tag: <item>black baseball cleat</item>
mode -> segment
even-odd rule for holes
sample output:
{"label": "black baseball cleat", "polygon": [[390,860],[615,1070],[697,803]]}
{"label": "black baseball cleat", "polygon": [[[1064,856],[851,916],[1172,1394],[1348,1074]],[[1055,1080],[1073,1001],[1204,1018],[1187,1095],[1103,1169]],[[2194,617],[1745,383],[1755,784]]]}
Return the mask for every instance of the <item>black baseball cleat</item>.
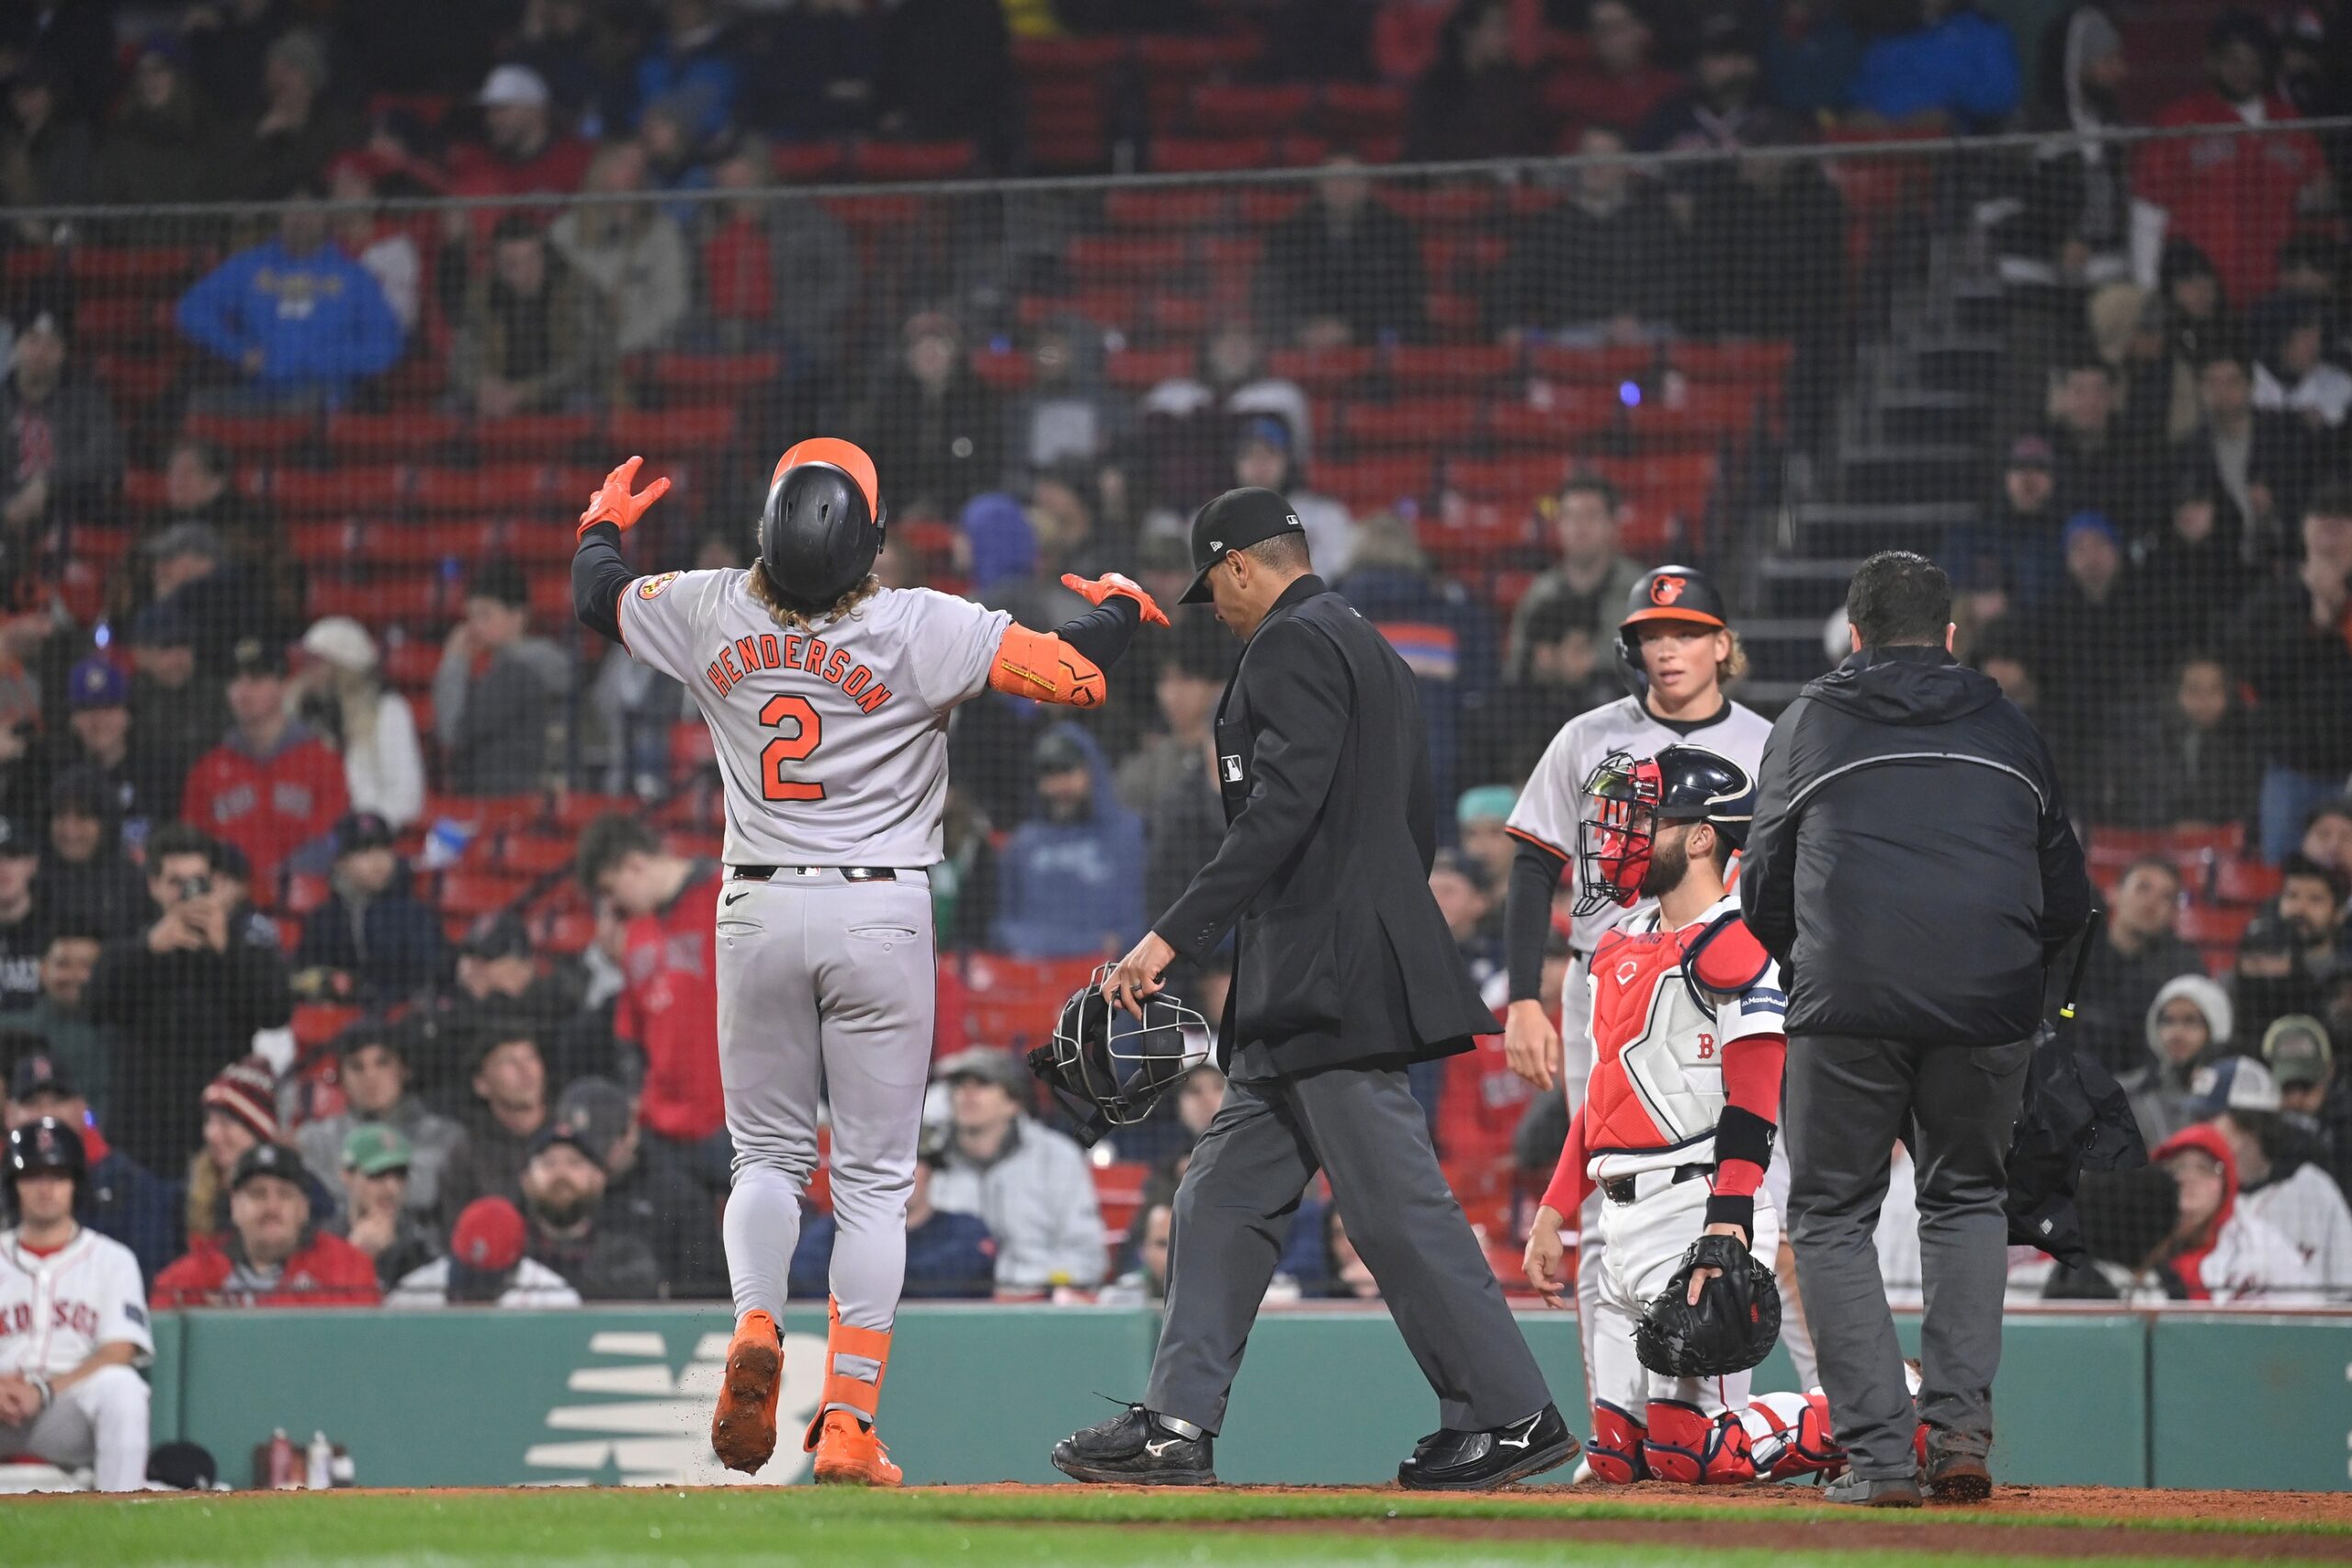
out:
{"label": "black baseball cleat", "polygon": [[1535,1415],[1498,1428],[1477,1431],[1443,1429],[1422,1439],[1397,1471],[1400,1485],[1412,1490],[1472,1491],[1500,1487],[1553,1469],[1576,1458],[1581,1450],[1555,1405],[1547,1404]]}
{"label": "black baseball cleat", "polygon": [[1082,1482],[1119,1484],[1191,1486],[1214,1484],[1213,1436],[1188,1423],[1171,1422],[1137,1404],[1130,1404],[1120,1415],[1075,1433],[1056,1445],[1050,1459],[1056,1468]]}

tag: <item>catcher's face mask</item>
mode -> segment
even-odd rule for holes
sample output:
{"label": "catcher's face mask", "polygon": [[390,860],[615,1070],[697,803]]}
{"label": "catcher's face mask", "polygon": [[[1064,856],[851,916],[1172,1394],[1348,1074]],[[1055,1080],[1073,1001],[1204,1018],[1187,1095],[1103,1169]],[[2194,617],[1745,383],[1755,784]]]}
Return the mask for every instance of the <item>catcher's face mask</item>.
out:
{"label": "catcher's face mask", "polygon": [[1574,912],[1587,917],[1612,905],[1630,908],[1636,900],[1651,855],[1661,785],[1659,769],[1654,760],[1637,760],[1623,750],[1604,758],[1582,786],[1595,809],[1580,825],[1578,849],[1579,893]]}
{"label": "catcher's face mask", "polygon": [[1064,1002],[1051,1040],[1028,1053],[1028,1065],[1079,1122],[1080,1140],[1090,1146],[1111,1128],[1140,1122],[1170,1089],[1209,1057],[1212,1032],[1200,1012],[1164,992],[1144,1002],[1142,1020],[1107,1002],[1099,990],[1112,965],[1098,966],[1088,984]]}

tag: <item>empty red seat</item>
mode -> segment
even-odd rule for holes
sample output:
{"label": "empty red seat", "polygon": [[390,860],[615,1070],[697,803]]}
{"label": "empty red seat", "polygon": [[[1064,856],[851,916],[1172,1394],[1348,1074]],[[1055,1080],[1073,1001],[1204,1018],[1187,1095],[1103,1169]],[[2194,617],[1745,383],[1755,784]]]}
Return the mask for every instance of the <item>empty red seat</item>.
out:
{"label": "empty red seat", "polygon": [[1490,430],[1495,445],[1501,447],[1533,447],[1557,448],[1586,441],[1612,427],[1620,412],[1615,400],[1604,395],[1555,388],[1547,398],[1497,404],[1490,416]]}
{"label": "empty red seat", "polygon": [[1468,502],[1450,499],[1437,513],[1421,516],[1415,530],[1420,544],[1442,565],[1456,571],[1481,571],[1500,556],[1532,544],[1536,536],[1532,508],[1517,501]]}
{"label": "empty red seat", "polygon": [[1105,220],[1114,228],[1130,230],[1194,230],[1213,225],[1223,217],[1227,198],[1225,191],[1209,186],[1188,186],[1175,189],[1118,189],[1105,194],[1103,209]]}
{"label": "empty red seat", "polygon": [[82,344],[91,345],[112,344],[129,346],[146,346],[164,333],[166,308],[148,294],[90,299],[80,302],[74,312],[74,332]]}
{"label": "empty red seat", "polygon": [[314,574],[308,584],[307,607],[311,619],[337,615],[350,616],[374,627],[394,623],[414,624],[436,621],[444,616],[441,585],[437,573],[427,571],[406,571],[396,573],[379,573],[365,581],[352,581],[325,573]]}
{"label": "empty red seat", "polygon": [[294,874],[288,876],[285,894],[281,907],[288,913],[299,916],[307,915],[325,905],[332,897],[332,886],[325,876],[313,874]]}
{"label": "empty red seat", "polygon": [[363,1009],[329,1003],[302,1003],[293,1009],[290,1020],[290,1029],[298,1046],[307,1053],[327,1045],[364,1016]]}
{"label": "empty red seat", "polygon": [[597,925],[594,912],[578,908],[563,908],[547,912],[535,925],[533,938],[536,946],[550,953],[570,955],[581,953],[595,939]]}
{"label": "empty red seat", "polygon": [[238,415],[198,412],[189,414],[185,425],[187,434],[217,443],[243,462],[258,457],[277,457],[307,441],[318,430],[319,419],[310,414],[267,415]]}
{"label": "empty red seat", "polygon": [[1012,350],[996,351],[984,349],[975,351],[970,357],[970,367],[976,378],[983,384],[999,392],[1014,391],[1027,387],[1033,374],[1033,367],[1026,355]]}
{"label": "empty red seat", "polygon": [[1471,500],[1524,503],[1555,493],[1575,465],[1572,458],[1559,453],[1481,458],[1454,458],[1447,461],[1445,488]]}
{"label": "empty red seat", "polygon": [[1693,519],[1708,510],[1718,479],[1721,466],[1713,452],[1624,457],[1596,457],[1577,464],[1602,475],[1628,499],[1657,509]]}
{"label": "empty red seat", "polygon": [[69,252],[68,275],[78,288],[94,293],[112,289],[163,292],[191,278],[204,263],[204,254],[189,246],[116,246],[85,245]]}
{"label": "empty red seat", "polygon": [[1308,198],[1306,186],[1295,184],[1248,186],[1241,189],[1237,198],[1237,212],[1241,223],[1255,228],[1268,227],[1280,222],[1293,214]]}
{"label": "empty red seat", "polygon": [[594,436],[599,418],[591,412],[548,412],[521,414],[477,422],[472,432],[475,447],[487,460],[562,457]]}
{"label": "empty red seat", "polygon": [[1016,317],[1023,326],[1035,326],[1057,317],[1070,316],[1091,321],[1100,326],[1123,330],[1140,323],[1148,312],[1147,297],[1152,291],[1142,282],[1120,288],[1102,287],[1064,295],[1023,295],[1016,306]]}
{"label": "empty red seat", "polygon": [[1012,47],[1015,68],[1023,77],[1091,75],[1109,69],[1122,61],[1129,48],[1128,37],[1117,33],[1094,36],[1016,39]]}
{"label": "empty red seat", "polygon": [[1171,275],[1182,272],[1188,262],[1188,242],[1183,236],[1080,235],[1069,243],[1065,260],[1073,283],[1080,288],[1148,282],[1166,287]]}
{"label": "empty red seat", "polygon": [[337,413],[328,416],[325,428],[326,442],[338,459],[416,460],[430,456],[458,438],[461,421],[451,413],[417,410],[389,413]]}
{"label": "empty red seat", "polygon": [[528,878],[482,872],[454,870],[441,874],[435,903],[445,917],[469,918],[499,912],[516,901],[529,887]]}
{"label": "empty red seat", "polygon": [[1666,357],[1668,367],[1695,380],[1765,381],[1785,377],[1793,360],[1794,344],[1785,339],[1687,341],[1670,344]]}
{"label": "empty red seat", "polygon": [[[415,471],[413,491],[417,504],[429,511],[492,512],[535,508],[547,491],[547,468],[538,463],[493,463],[476,468],[426,467]],[[578,491],[582,500],[596,487],[594,481]]]}
{"label": "empty red seat", "polygon": [[93,355],[94,371],[119,404],[141,408],[153,402],[169,390],[179,372],[175,361],[164,356],[144,356],[127,352],[119,354],[100,353]]}
{"label": "empty red seat", "polygon": [[2180,859],[2209,855],[2214,856],[2235,855],[2245,847],[2244,828],[2237,824],[2181,823],[2162,830],[2162,843],[2166,852]]}
{"label": "empty red seat", "polygon": [[966,964],[967,1035],[973,1043],[1021,1050],[1049,1038],[1063,1002],[1090,978],[1099,960],[1091,957],[1058,960],[1022,960],[996,955],[973,955]]}
{"label": "empty red seat", "polygon": [[1466,397],[1403,398],[1388,402],[1349,401],[1341,406],[1339,431],[1345,440],[1358,446],[1435,448],[1472,439],[1479,426],[1483,406],[1478,399]]}
{"label": "empty red seat", "polygon": [[296,523],[289,525],[288,532],[288,551],[299,563],[313,568],[341,565],[351,558],[356,550],[361,528],[349,521]]}
{"label": "empty red seat", "polygon": [[1254,34],[1240,32],[1221,34],[1146,34],[1136,39],[1136,60],[1148,76],[1202,76],[1223,71],[1235,71],[1258,60],[1263,41]]}
{"label": "empty red seat", "polygon": [[1141,391],[1163,381],[1191,376],[1195,368],[1195,353],[1191,347],[1179,346],[1162,349],[1124,349],[1107,356],[1106,376],[1114,385]]}
{"label": "empty red seat", "polygon": [[1655,389],[1626,405],[1625,432],[1634,441],[1648,446],[1711,446],[1727,440],[1743,440],[1757,430],[1765,411],[1756,389],[1740,384],[1686,383],[1663,392]]}
{"label": "empty red seat", "polygon": [[2259,906],[2278,897],[2283,881],[2279,869],[2260,861],[2230,856],[2215,860],[2211,895],[2215,902],[2225,905]]}
{"label": "empty red seat", "polygon": [[161,469],[130,468],[123,475],[122,498],[126,505],[141,510],[158,510],[168,504],[164,474]]}
{"label": "empty red seat", "polygon": [[605,795],[576,791],[564,793],[555,801],[551,816],[553,824],[564,833],[576,834],[598,818],[608,815],[636,816],[643,809],[643,802],[630,795]]}
{"label": "empty red seat", "polygon": [[695,400],[730,400],[755,389],[778,383],[782,373],[782,356],[774,351],[736,354],[701,354],[666,353],[655,356],[650,376],[654,385],[674,399],[683,397]]}
{"label": "empty red seat", "polygon": [[646,481],[663,471],[666,455],[674,452],[707,452],[726,446],[735,439],[739,420],[736,408],[721,405],[651,411],[619,411],[611,415],[605,434],[616,453],[640,453],[647,456]]}
{"label": "empty red seat", "polygon": [[493,523],[480,519],[382,523],[368,530],[360,544],[360,558],[370,563],[390,566],[427,566],[455,560],[469,565],[491,557],[495,529]]}
{"label": "empty red seat", "polygon": [[1389,509],[1403,501],[1422,502],[1431,491],[1432,463],[1426,455],[1359,458],[1351,462],[1317,461],[1311,475],[1314,487],[1344,502],[1351,511],[1361,513]]}
{"label": "empty red seat", "polygon": [[1530,374],[1548,379],[1614,386],[1646,376],[1656,366],[1657,352],[1645,345],[1577,345],[1538,344],[1530,353]]}
{"label": "empty red seat", "polygon": [[1332,145],[1327,139],[1306,132],[1294,130],[1284,133],[1278,139],[1274,162],[1279,167],[1306,167],[1321,164],[1331,154]]}
{"label": "empty red seat", "polygon": [[1398,185],[1383,187],[1379,199],[1402,217],[1419,224],[1466,224],[1480,221],[1492,215],[1500,198],[1500,186],[1490,182],[1450,183],[1424,186]]}
{"label": "empty red seat", "polygon": [[1329,134],[1344,137],[1393,133],[1402,129],[1409,107],[1409,89],[1399,84],[1332,82],[1323,87],[1316,122]]}
{"label": "empty red seat", "polygon": [[1153,139],[1150,160],[1155,170],[1170,173],[1227,173],[1255,170],[1277,166],[1274,137],[1263,136],[1199,137],[1166,136]]}
{"label": "empty red seat", "polygon": [[[576,549],[576,536],[572,520],[563,514],[560,491],[546,515],[535,514],[518,517],[494,530],[493,551],[527,566],[568,566]],[[580,500],[584,503],[587,492],[582,491]]]}
{"label": "empty red seat", "polygon": [[365,514],[395,511],[401,503],[408,480],[408,470],[396,464],[358,464],[314,470],[283,468],[271,470],[266,492],[275,508],[290,514]]}
{"label": "empty red seat", "polygon": [[397,637],[387,641],[381,651],[383,675],[390,682],[398,688],[410,689],[429,685],[438,669],[443,651],[440,644],[433,640],[413,637]]}
{"label": "empty red seat", "polygon": [[1248,135],[1286,130],[1302,119],[1316,101],[1317,90],[1311,83],[1247,84],[1203,81],[1191,88],[1186,118],[1192,130],[1205,135]]}
{"label": "empty red seat", "polygon": [[2201,948],[2234,950],[2256,914],[2253,908],[2240,906],[2188,905],[2178,910],[2175,929],[2182,941]]}
{"label": "empty red seat", "polygon": [[1507,344],[1481,344],[1451,345],[1398,345],[1390,351],[1386,366],[1391,379],[1401,391],[1490,389],[1512,376],[1518,367],[1518,354]]}
{"label": "empty red seat", "polygon": [[926,181],[954,179],[973,174],[977,162],[977,148],[969,141],[925,142],[864,141],[850,153],[849,171],[854,179],[878,181]]}
{"label": "empty red seat", "polygon": [[574,863],[576,845],[571,837],[526,832],[503,835],[495,851],[495,863],[501,871],[512,875],[537,877],[570,869]]}
{"label": "empty red seat", "polygon": [[773,154],[773,165],[777,175],[786,182],[802,184],[815,183],[839,175],[844,167],[848,150],[845,142],[829,141],[805,143],[787,143],[775,146]]}
{"label": "empty red seat", "polygon": [[1348,346],[1316,349],[1279,349],[1268,355],[1268,374],[1295,382],[1311,392],[1338,391],[1372,373],[1378,361],[1378,350],[1370,346]]}

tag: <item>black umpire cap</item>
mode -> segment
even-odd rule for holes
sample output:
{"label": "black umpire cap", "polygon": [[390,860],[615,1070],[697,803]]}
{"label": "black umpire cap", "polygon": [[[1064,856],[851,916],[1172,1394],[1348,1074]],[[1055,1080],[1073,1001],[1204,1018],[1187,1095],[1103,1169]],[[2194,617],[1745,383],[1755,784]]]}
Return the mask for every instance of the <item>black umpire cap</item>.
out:
{"label": "black umpire cap", "polygon": [[1230,490],[1208,502],[1194,518],[1191,533],[1191,555],[1195,575],[1179,601],[1180,604],[1209,602],[1208,572],[1230,551],[1243,549],[1283,534],[1303,534],[1303,524],[1286,499],[1272,490],[1247,487]]}

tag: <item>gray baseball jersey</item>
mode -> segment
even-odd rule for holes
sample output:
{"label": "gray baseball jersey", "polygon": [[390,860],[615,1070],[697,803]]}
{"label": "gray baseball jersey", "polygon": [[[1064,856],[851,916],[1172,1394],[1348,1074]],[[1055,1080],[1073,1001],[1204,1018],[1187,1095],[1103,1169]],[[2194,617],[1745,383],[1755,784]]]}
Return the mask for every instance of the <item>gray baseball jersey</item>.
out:
{"label": "gray baseball jersey", "polygon": [[1011,616],[931,590],[881,590],[855,609],[805,634],[785,633],[749,590],[747,571],[726,570],[665,573],[631,581],[619,601],[618,624],[630,655],[686,684],[710,726],[726,791],[725,860],[731,864],[927,867],[943,859],[941,820],[946,788],[948,714],[981,693]]}

